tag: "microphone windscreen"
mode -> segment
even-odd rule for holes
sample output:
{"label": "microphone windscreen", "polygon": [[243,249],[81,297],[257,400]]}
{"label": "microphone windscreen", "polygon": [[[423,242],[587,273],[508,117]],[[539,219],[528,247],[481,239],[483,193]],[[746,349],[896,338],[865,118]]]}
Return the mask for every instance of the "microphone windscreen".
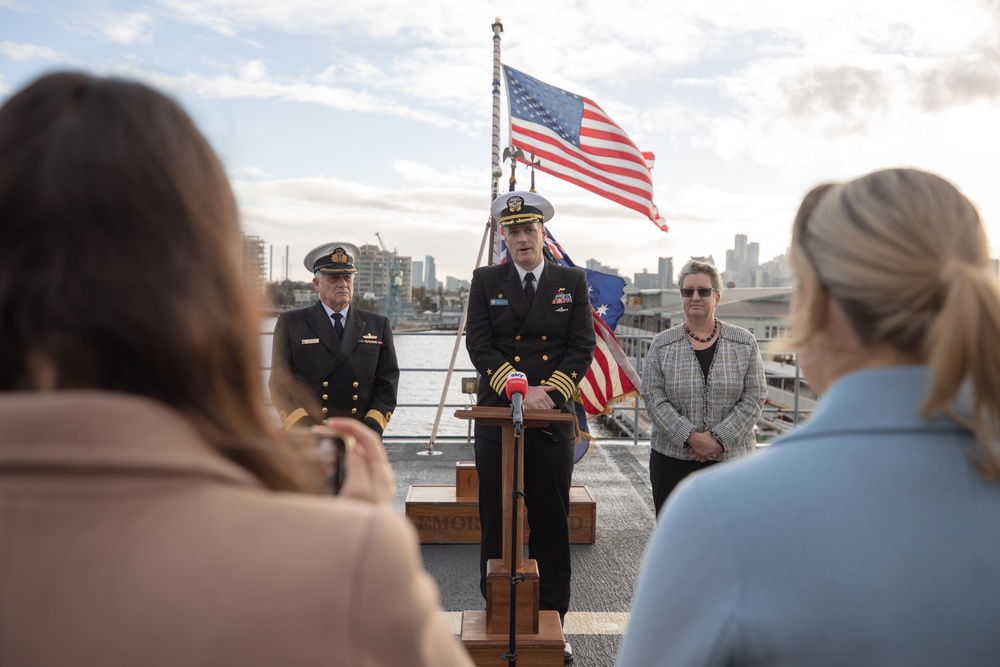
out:
{"label": "microphone windscreen", "polygon": [[523,398],[526,394],[528,389],[528,382],[525,374],[520,372],[514,371],[508,375],[506,386],[506,395],[508,399],[512,398],[514,394],[520,394]]}

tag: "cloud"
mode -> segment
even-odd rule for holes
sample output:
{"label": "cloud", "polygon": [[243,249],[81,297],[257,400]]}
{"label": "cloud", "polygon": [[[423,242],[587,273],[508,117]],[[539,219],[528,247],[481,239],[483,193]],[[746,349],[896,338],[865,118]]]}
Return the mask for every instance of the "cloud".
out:
{"label": "cloud", "polygon": [[152,34],[149,29],[153,22],[153,18],[149,14],[141,13],[125,13],[101,12],[97,16],[86,18],[86,24],[90,30],[116,43],[127,45],[139,42],[147,43],[152,41]]}
{"label": "cloud", "polygon": [[66,54],[47,47],[30,44],[17,43],[9,41],[0,41],[0,53],[9,58],[16,61],[24,61],[38,59],[50,62],[64,63],[77,61]]}
{"label": "cloud", "polygon": [[962,104],[979,99],[994,100],[1000,97],[1000,51],[993,47],[976,54],[965,55],[948,59],[935,68],[917,77],[918,98],[923,108],[931,112],[948,106]]}
{"label": "cloud", "polygon": [[147,81],[153,85],[168,89],[187,91],[209,98],[257,98],[318,104],[339,110],[388,115],[404,118],[438,127],[469,133],[473,132],[474,125],[435,111],[414,107],[393,97],[376,95],[361,90],[324,84],[309,80],[289,80],[269,75],[263,61],[256,60],[238,64],[236,73],[209,75],[191,72],[177,75],[151,70],[135,63],[127,63],[115,68],[120,73]]}
{"label": "cloud", "polygon": [[852,66],[824,67],[816,68],[793,80],[784,82],[783,86],[789,110],[794,114],[804,116],[830,112],[852,120],[857,125],[863,125],[865,116],[873,110],[884,108],[888,102],[889,94],[887,89],[888,83],[881,72]]}

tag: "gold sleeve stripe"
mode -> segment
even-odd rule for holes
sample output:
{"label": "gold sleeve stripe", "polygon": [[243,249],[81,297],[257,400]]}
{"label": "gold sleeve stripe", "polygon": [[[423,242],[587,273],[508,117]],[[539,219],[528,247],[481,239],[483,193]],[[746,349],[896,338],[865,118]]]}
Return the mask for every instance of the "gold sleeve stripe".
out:
{"label": "gold sleeve stripe", "polygon": [[490,384],[495,391],[500,395],[504,395],[508,375],[516,369],[508,363],[506,362],[499,367],[490,380]]}
{"label": "gold sleeve stripe", "polygon": [[281,427],[287,430],[299,420],[308,416],[308,414],[305,409],[300,407],[296,409],[285,418]]}
{"label": "gold sleeve stripe", "polygon": [[383,430],[386,428],[389,419],[388,415],[384,415],[380,412],[376,410],[372,409],[366,413],[365,418],[370,418],[377,422]]}
{"label": "gold sleeve stripe", "polygon": [[565,392],[565,388],[561,386],[555,382],[550,378],[549,380],[544,380],[540,383],[543,385],[553,386],[564,396],[566,396]]}
{"label": "gold sleeve stripe", "polygon": [[576,386],[569,377],[557,370],[549,379],[549,383],[557,387],[560,392],[568,400],[575,394]]}

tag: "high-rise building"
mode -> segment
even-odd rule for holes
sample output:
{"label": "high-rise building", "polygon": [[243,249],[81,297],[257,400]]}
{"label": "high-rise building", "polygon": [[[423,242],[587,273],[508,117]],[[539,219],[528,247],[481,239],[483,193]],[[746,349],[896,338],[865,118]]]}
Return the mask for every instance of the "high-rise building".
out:
{"label": "high-rise building", "polygon": [[746,234],[736,234],[734,248],[726,252],[726,270],[721,274],[725,286],[757,288],[782,287],[790,285],[792,281],[784,255],[780,255],[762,265],[759,260],[759,244],[755,242],[749,242]]}
{"label": "high-rise building", "polygon": [[399,287],[398,296],[400,303],[411,302],[412,278],[411,268],[414,263],[409,256],[399,256],[385,251],[379,246],[372,244],[366,244],[359,247],[360,257],[357,266],[358,272],[355,276],[355,295],[372,297],[380,300],[387,299],[390,294],[390,283],[394,260],[399,273],[397,282]]}
{"label": "high-rise building", "polygon": [[725,285],[737,287],[761,287],[759,271],[759,244],[755,242],[748,243],[748,238],[746,234],[737,234],[735,238],[734,249],[726,251],[726,268],[722,277]]}
{"label": "high-rise building", "polygon": [[428,291],[436,291],[439,285],[439,284],[436,278],[435,258],[429,255],[425,257],[425,272],[424,285]]}
{"label": "high-rise building", "polygon": [[673,257],[660,257],[658,260],[658,272],[659,284],[656,286],[660,289],[669,289],[674,287]]}
{"label": "high-rise building", "polygon": [[243,275],[247,285],[256,293],[260,293],[264,291],[267,278],[266,255],[266,244],[264,240],[255,236],[250,236],[243,234]]}
{"label": "high-rise building", "polygon": [[425,286],[424,273],[424,263],[421,261],[412,261],[412,288],[419,288]]}
{"label": "high-rise building", "polygon": [[379,299],[387,297],[389,290],[389,264],[384,252],[379,245],[366,244],[359,247],[360,255],[357,265],[358,272],[355,276],[355,296],[372,297]]}

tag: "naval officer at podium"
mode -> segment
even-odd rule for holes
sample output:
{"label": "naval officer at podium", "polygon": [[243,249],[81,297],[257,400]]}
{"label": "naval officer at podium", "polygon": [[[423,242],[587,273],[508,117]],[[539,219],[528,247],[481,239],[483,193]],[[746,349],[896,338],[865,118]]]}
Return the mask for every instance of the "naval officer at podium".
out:
{"label": "naval officer at podium", "polygon": [[[467,345],[471,360],[479,373],[478,406],[507,406],[506,385],[508,374],[517,370],[527,375],[529,387],[523,406],[530,409],[555,409],[574,413],[574,395],[592,360],[595,340],[587,280],[583,271],[543,260],[544,223],[553,216],[553,206],[535,192],[507,192],[492,203],[491,213],[506,235],[506,243],[513,261],[477,269],[473,275],[468,306]],[[577,423],[566,422],[539,429],[524,429],[524,491],[530,526],[529,557],[537,561],[540,580],[540,609],[557,610],[562,621],[569,605],[571,568],[568,517]],[[475,455],[480,484],[479,506],[482,534],[480,559],[482,588],[485,597],[487,559],[502,558],[502,506],[511,499],[501,498],[502,466],[501,427],[475,425]]]}

